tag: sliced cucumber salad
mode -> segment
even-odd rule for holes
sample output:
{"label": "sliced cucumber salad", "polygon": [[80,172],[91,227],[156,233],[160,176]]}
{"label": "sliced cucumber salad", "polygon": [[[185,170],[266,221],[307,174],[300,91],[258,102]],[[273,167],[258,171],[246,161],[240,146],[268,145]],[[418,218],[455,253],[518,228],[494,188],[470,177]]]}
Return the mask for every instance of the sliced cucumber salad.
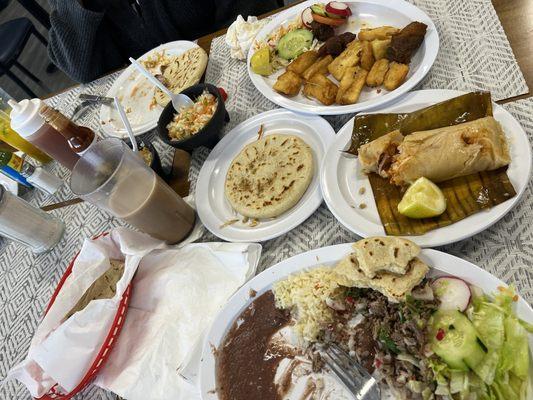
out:
{"label": "sliced cucumber salad", "polygon": [[[529,392],[530,388],[530,375],[528,333],[533,332],[533,326],[519,319],[513,311],[513,305],[518,299],[513,287],[503,288],[492,298],[473,289],[468,296],[458,282],[458,278],[444,277],[437,280],[434,286],[436,297],[442,298],[441,309],[432,316],[428,333],[431,349],[439,358],[432,360],[431,366],[438,382],[436,394],[456,399],[501,400],[524,400],[532,398],[533,394]],[[457,301],[452,301],[450,293],[458,295]]]}
{"label": "sliced cucumber salad", "polygon": [[293,59],[297,57],[305,51],[310,48],[313,42],[313,36],[312,32],[306,29],[296,29],[296,30],[289,32],[282,37],[279,41],[277,47],[277,51],[279,56],[284,59],[289,60]]}

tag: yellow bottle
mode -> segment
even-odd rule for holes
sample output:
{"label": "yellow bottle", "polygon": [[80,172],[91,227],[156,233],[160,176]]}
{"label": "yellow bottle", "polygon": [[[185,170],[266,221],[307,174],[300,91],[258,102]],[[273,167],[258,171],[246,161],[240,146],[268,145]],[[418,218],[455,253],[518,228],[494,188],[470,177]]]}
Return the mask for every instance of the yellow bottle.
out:
{"label": "yellow bottle", "polygon": [[14,131],[11,129],[10,124],[9,110],[0,110],[0,140],[23,152],[34,159],[44,164],[52,161],[52,158],[24,139]]}

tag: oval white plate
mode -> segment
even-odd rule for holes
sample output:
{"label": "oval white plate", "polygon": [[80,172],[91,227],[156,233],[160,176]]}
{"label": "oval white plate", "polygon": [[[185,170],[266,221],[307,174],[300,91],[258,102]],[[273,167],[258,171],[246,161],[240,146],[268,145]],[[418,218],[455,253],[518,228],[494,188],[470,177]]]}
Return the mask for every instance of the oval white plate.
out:
{"label": "oval white plate", "polygon": [[[357,33],[360,29],[362,23],[371,27],[389,25],[401,28],[413,21],[424,22],[428,27],[424,41],[411,60],[409,73],[406,82],[390,93],[382,87],[379,94],[376,88],[365,87],[358,102],[351,105],[336,105],[326,106],[312,99],[308,99],[301,93],[293,97],[288,97],[274,91],[272,87],[278,77],[284,70],[279,71],[267,78],[251,72],[250,60],[254,52],[252,45],[247,62],[249,75],[256,88],[268,99],[282,107],[295,111],[314,114],[327,115],[334,115],[359,112],[365,110],[376,108],[392,101],[413,88],[423,79],[433,65],[439,49],[439,39],[437,30],[431,19],[420,9],[402,0],[397,0],[393,2],[389,0],[362,0],[360,1],[345,1],[350,7],[353,13],[345,27],[344,30]],[[289,9],[281,13],[260,30],[255,40],[260,41],[265,39],[274,30],[281,25],[287,24],[294,20],[304,9],[314,4],[317,0],[310,0]],[[343,29],[341,28],[336,32],[341,33]]]}
{"label": "oval white plate", "polygon": [[[325,158],[321,170],[321,186],[326,203],[333,214],[347,229],[363,237],[385,235],[367,176],[361,172],[357,159],[343,157],[339,150],[349,149],[354,120],[352,118],[344,127],[340,129]],[[510,147],[511,161],[507,173],[517,193],[515,197],[485,211],[479,212],[449,226],[430,231],[423,235],[406,237],[424,247],[435,247],[459,241],[474,235],[494,224],[515,206],[527,187],[531,171],[531,152],[527,135],[513,116],[499,105],[493,104],[494,118],[500,122],[505,133]],[[396,112],[409,112],[464,94],[464,92],[449,90],[421,90],[409,93],[394,105],[380,110],[379,113]],[[361,187],[366,188],[365,195],[358,194]],[[362,209],[357,208],[360,203],[366,204],[366,208]]]}
{"label": "oval white plate", "polygon": [[[222,138],[212,151],[201,168],[197,182],[195,195],[197,212],[203,224],[215,235],[226,240],[236,242],[259,242],[274,238],[287,232],[297,226],[310,216],[320,205],[322,201],[319,180],[319,169],[324,155],[335,134],[333,129],[326,120],[317,116],[299,115],[287,110],[277,109],[259,114],[245,121],[234,128]],[[313,149],[315,174],[305,194],[295,206],[280,216],[274,219],[262,221],[254,228],[240,222],[220,228],[224,223],[238,217],[225,197],[224,188],[227,171],[232,161],[245,145],[257,139],[257,134],[261,123],[264,127],[264,135],[275,134],[287,134],[299,136]]]}
{"label": "oval white plate", "polygon": [[[119,76],[114,83],[105,96],[110,97],[118,96],[126,112],[135,135],[140,135],[154,129],[157,125],[158,120],[163,108],[158,104],[151,108],[150,105],[155,90],[154,86],[130,64]],[[101,105],[99,116],[102,130],[108,135],[114,137],[123,138],[127,138],[127,133],[122,123],[119,115],[113,106]],[[198,47],[198,45],[189,41],[174,41],[159,46],[147,52],[137,60],[145,60],[149,55],[164,51],[169,55],[179,55],[192,48]]]}
{"label": "oval white plate", "polygon": [[[350,244],[340,244],[314,250],[297,255],[283,261],[269,268],[245,284],[229,301],[216,318],[212,325],[204,343],[200,373],[200,385],[203,400],[215,400],[219,397],[212,391],[216,388],[215,365],[215,360],[212,349],[219,347],[233,322],[251,302],[250,295],[250,289],[254,290],[260,295],[270,289],[274,283],[294,273],[321,265],[326,266],[332,266],[345,256],[353,251]],[[503,282],[486,271],[469,262],[446,253],[430,249],[423,249],[419,257],[431,267],[430,276],[453,275],[479,287],[487,294],[491,294],[495,292],[498,286],[506,286]],[[516,312],[519,317],[529,322],[533,322],[533,311],[526,301],[520,298],[516,306]],[[533,349],[533,335],[530,335],[529,344]]]}

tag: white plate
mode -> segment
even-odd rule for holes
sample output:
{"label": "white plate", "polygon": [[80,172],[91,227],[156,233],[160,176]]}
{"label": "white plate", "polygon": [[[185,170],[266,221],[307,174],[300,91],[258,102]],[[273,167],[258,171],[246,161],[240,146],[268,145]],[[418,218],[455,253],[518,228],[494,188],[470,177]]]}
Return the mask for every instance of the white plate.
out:
{"label": "white plate", "polygon": [[[339,132],[328,151],[321,169],[321,186],[326,203],[333,214],[349,230],[363,237],[385,235],[384,227],[381,223],[368,178],[360,169],[357,158],[344,158],[338,150],[349,149],[354,120],[352,118]],[[531,170],[531,152],[527,134],[511,114],[497,104],[493,104],[494,118],[500,122],[506,135],[510,148],[511,161],[507,173],[517,193],[515,197],[485,211],[479,212],[449,226],[433,230],[419,236],[408,236],[409,239],[424,247],[435,247],[459,241],[474,235],[494,224],[515,206],[524,192],[529,181]],[[380,110],[379,113],[396,112],[410,112],[464,94],[464,92],[449,90],[422,90],[409,93],[394,105]],[[357,208],[360,203],[365,203],[367,208],[361,209]],[[361,187],[366,189],[364,196],[358,193]]]}
{"label": "white plate", "polygon": [[[156,88],[130,64],[116,80],[105,96],[110,97],[118,96],[125,110],[135,135],[140,135],[154,129],[157,125],[158,120],[163,108],[158,104],[151,108],[150,105]],[[114,137],[123,138],[127,138],[127,133],[115,108],[103,105],[100,109],[99,116],[102,130],[108,135]],[[190,49],[200,47],[196,44],[189,41],[174,41],[159,46],[149,51],[137,60],[143,60],[152,54],[164,51],[169,55],[179,55]]]}
{"label": "white plate", "polygon": [[[345,26],[337,29],[337,33],[344,31],[358,32],[363,24],[369,27],[375,27],[389,25],[401,28],[414,21],[424,22],[428,27],[427,32],[423,43],[412,58],[410,65],[410,70],[406,82],[390,93],[382,87],[379,94],[376,88],[365,87],[357,104],[349,105],[336,105],[326,106],[312,99],[308,99],[301,93],[293,97],[288,97],[274,91],[272,87],[279,75],[284,72],[284,68],[267,78],[252,72],[250,66],[250,60],[254,52],[252,45],[247,61],[249,75],[256,88],[268,99],[282,107],[295,111],[314,114],[327,115],[334,115],[358,112],[376,108],[392,101],[413,88],[423,79],[433,65],[439,49],[439,39],[437,30],[431,19],[420,9],[402,0],[397,0],[393,2],[389,0],[363,0],[359,1],[346,1],[352,10],[353,14]],[[276,17],[261,30],[256,37],[257,42],[263,40],[274,30],[281,25],[289,23],[299,16],[304,9],[314,4],[317,0],[310,0],[289,9]]]}
{"label": "white plate", "polygon": [[[323,156],[335,135],[333,128],[322,117],[296,114],[287,110],[277,109],[259,114],[241,123],[224,136],[212,151],[202,167],[197,182],[195,195],[197,212],[203,224],[215,235],[226,240],[236,242],[258,242],[268,240],[288,232],[308,218],[320,205],[322,201],[319,180],[319,170]],[[295,206],[280,216],[274,219],[261,221],[255,228],[241,222],[220,228],[224,223],[238,217],[225,197],[224,188],[227,171],[232,161],[245,145],[257,139],[257,134],[261,123],[264,127],[264,135],[277,134],[288,134],[297,136],[304,140],[313,150],[315,174],[305,194]]]}
{"label": "white plate", "polygon": [[[219,347],[233,322],[251,302],[250,295],[250,289],[256,290],[259,295],[271,289],[274,283],[294,273],[321,265],[332,266],[345,256],[353,251],[350,244],[340,244],[314,250],[297,255],[283,261],[269,268],[245,284],[229,301],[216,318],[204,342],[202,358],[200,369],[200,385],[203,400],[215,400],[219,397],[212,391],[216,387],[215,368],[215,360],[212,349]],[[456,276],[481,288],[485,293],[490,294],[495,292],[498,286],[506,286],[503,282],[486,271],[469,262],[446,253],[430,249],[423,249],[420,256],[422,260],[432,267],[429,276],[450,275]],[[533,323],[533,311],[526,301],[520,298],[516,305],[516,313],[521,319]],[[529,335],[529,347],[533,349],[533,335]]]}

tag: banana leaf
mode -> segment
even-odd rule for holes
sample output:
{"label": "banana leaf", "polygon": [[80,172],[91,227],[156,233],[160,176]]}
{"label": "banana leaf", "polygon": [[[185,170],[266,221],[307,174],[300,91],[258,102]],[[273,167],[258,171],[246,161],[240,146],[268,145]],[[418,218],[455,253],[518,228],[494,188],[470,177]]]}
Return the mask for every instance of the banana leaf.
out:
{"label": "banana leaf", "polygon": [[[374,173],[369,174],[369,178],[381,221],[387,235],[421,235],[431,230],[452,224],[480,211],[495,206],[517,195],[506,173],[507,167],[491,171],[487,171],[449,180],[438,184],[447,201],[447,208],[444,214],[434,218],[420,219],[411,219],[400,214],[397,207],[403,196],[404,190]],[[395,129],[399,129],[405,135],[415,132],[455,125],[492,115],[492,105],[490,94],[485,92],[472,92],[410,113],[388,114],[369,114],[355,117],[350,153],[356,154],[359,147]]]}

